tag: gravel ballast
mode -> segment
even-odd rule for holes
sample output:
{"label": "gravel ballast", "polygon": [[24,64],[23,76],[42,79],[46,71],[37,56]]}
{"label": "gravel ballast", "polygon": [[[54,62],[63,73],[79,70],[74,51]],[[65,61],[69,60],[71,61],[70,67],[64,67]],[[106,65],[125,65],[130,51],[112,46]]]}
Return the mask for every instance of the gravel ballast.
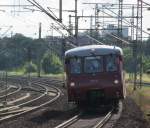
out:
{"label": "gravel ballast", "polygon": [[[52,128],[65,121],[66,120],[67,120],[73,116],[78,113],[78,112],[74,105],[68,105],[67,98],[67,94],[66,89],[64,89],[61,85],[57,85],[57,87],[61,89],[62,93],[60,98],[56,101],[38,110],[31,113],[26,114],[16,118],[3,122],[0,123],[0,128]],[[128,97],[123,101],[123,109],[122,114],[119,120],[113,126],[113,128],[150,128],[150,123],[149,123],[145,120],[142,112],[140,109],[133,100],[132,98]]]}
{"label": "gravel ballast", "polygon": [[132,98],[128,97],[123,101],[123,109],[122,114],[120,118],[114,126],[113,128],[150,128],[150,123],[147,121],[146,120],[144,117],[144,115],[140,109],[140,107],[136,105],[136,104],[133,100]]}

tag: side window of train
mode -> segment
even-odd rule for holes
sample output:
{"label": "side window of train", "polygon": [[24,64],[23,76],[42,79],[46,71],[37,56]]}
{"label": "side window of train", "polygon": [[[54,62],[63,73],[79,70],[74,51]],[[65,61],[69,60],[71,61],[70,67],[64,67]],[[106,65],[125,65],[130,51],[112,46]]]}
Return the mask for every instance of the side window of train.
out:
{"label": "side window of train", "polygon": [[70,61],[71,73],[74,74],[80,74],[81,72],[81,59],[79,58],[72,58]]}
{"label": "side window of train", "polygon": [[117,58],[116,55],[109,55],[107,56],[106,57],[106,71],[116,71],[117,69],[117,61],[116,63]]}
{"label": "side window of train", "polygon": [[99,57],[85,57],[84,66],[84,72],[87,73],[91,73],[102,72],[103,68],[103,64],[102,57],[98,56]]}

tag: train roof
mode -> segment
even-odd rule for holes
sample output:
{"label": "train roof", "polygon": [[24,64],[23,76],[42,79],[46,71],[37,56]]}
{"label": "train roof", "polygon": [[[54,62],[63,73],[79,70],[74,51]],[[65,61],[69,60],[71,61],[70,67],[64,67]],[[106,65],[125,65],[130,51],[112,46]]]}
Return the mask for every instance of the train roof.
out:
{"label": "train roof", "polygon": [[68,57],[79,56],[83,57],[81,56],[91,56],[94,52],[94,55],[103,55],[112,54],[116,54],[123,55],[123,52],[121,48],[116,46],[102,45],[89,45],[85,46],[82,46],[71,49],[65,52],[65,56]]}

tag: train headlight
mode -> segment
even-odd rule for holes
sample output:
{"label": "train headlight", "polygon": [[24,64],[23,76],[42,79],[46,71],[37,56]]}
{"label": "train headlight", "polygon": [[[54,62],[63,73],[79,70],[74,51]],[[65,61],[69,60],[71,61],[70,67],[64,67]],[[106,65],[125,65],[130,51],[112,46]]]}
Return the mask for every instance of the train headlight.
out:
{"label": "train headlight", "polygon": [[114,84],[118,84],[120,82],[118,80],[114,80]]}
{"label": "train headlight", "polygon": [[70,84],[71,87],[74,87],[75,85],[74,81],[73,83],[72,81]]}

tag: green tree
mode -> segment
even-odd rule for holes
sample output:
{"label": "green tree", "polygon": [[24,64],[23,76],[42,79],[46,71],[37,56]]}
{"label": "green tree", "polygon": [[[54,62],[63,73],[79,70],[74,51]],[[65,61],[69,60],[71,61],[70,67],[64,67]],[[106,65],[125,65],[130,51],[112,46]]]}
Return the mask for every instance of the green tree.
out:
{"label": "green tree", "polygon": [[143,72],[148,72],[146,71],[150,70],[150,56],[148,57],[149,56],[145,57],[147,56],[143,57]]}
{"label": "green tree", "polygon": [[132,51],[132,49],[128,47],[129,48],[125,48],[123,49],[124,55],[124,68],[127,72],[131,72],[130,73],[134,71],[134,61]]}
{"label": "green tree", "polygon": [[62,65],[62,62],[61,62],[59,57],[57,55],[49,53],[50,52],[46,52],[42,60],[42,67],[43,71],[47,74],[48,73],[58,73],[62,72],[62,67],[63,69]]}
{"label": "green tree", "polygon": [[24,65],[24,69],[25,73],[34,72],[38,71],[37,70],[37,66],[31,62],[29,64],[28,62]]}

